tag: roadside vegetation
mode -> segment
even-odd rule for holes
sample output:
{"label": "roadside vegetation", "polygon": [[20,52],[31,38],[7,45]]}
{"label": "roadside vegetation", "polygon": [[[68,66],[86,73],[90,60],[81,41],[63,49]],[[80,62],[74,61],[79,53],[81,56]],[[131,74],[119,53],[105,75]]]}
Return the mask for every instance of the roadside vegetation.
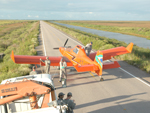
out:
{"label": "roadside vegetation", "polygon": [[13,20],[8,22],[2,21],[0,21],[0,53],[4,53],[6,55],[2,58],[4,59],[0,59],[0,82],[5,79],[13,77],[22,76],[27,74],[31,71],[30,67],[31,65],[20,64],[16,64],[12,61],[10,56],[13,49],[15,55],[36,55],[37,53],[34,47],[38,45],[39,26],[39,21],[13,21]]}
{"label": "roadside vegetation", "polygon": [[132,35],[145,38],[150,39],[150,21],[57,21],[55,22],[69,24],[71,25],[84,27],[94,29],[106,31],[115,32],[125,34]]}
{"label": "roadside vegetation", "polygon": [[[93,49],[96,50],[103,50],[112,48],[122,46],[126,47],[128,44],[125,43],[117,40],[115,39],[111,39],[104,37],[100,37],[100,36],[88,33],[78,30],[70,28],[69,28],[52,23],[48,22],[46,23],[48,23],[52,26],[60,30],[61,31],[62,31],[68,35],[78,40],[83,44],[85,45],[90,42],[92,41],[93,43]],[[134,45],[132,53],[128,54],[121,55],[116,57],[116,59],[126,61],[126,62],[139,68],[142,70],[147,71],[145,72],[150,73],[150,49],[147,49],[139,47]]]}
{"label": "roadside vegetation", "polygon": [[5,25],[3,26],[14,23],[24,22],[26,20],[0,20],[0,25]]}

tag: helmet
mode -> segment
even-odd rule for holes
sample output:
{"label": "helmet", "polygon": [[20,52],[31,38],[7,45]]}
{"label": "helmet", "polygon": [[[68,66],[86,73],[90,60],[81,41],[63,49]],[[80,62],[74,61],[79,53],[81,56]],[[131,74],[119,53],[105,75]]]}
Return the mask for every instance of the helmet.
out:
{"label": "helmet", "polygon": [[49,57],[46,57],[47,60]]}
{"label": "helmet", "polygon": [[90,43],[93,44],[93,42]]}
{"label": "helmet", "polygon": [[72,96],[72,93],[70,92],[66,95],[68,96]]}
{"label": "helmet", "polygon": [[58,95],[58,97],[65,95],[64,93],[60,92]]}
{"label": "helmet", "polygon": [[35,65],[34,67],[33,65],[32,69],[36,69]]}

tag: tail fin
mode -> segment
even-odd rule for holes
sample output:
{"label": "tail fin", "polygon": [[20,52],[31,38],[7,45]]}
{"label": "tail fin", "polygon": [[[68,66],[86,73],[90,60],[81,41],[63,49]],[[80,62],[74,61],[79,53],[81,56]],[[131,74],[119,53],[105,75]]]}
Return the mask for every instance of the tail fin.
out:
{"label": "tail fin", "polygon": [[98,64],[99,70],[95,71],[96,74],[97,72],[98,76],[102,75],[103,65],[103,53],[101,51],[97,51],[97,54],[96,54],[94,62],[96,62],[97,66]]}
{"label": "tail fin", "polygon": [[11,58],[15,64],[14,52],[12,50]]}

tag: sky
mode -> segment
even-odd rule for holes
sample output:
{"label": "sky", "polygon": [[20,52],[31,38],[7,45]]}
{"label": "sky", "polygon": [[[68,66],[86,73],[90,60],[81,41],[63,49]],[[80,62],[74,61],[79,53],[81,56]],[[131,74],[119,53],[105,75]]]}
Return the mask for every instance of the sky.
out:
{"label": "sky", "polygon": [[38,20],[118,20],[122,21],[120,20],[126,21],[124,20],[131,21],[150,21],[150,0],[0,0],[0,19],[16,19],[23,20],[21,19]]}

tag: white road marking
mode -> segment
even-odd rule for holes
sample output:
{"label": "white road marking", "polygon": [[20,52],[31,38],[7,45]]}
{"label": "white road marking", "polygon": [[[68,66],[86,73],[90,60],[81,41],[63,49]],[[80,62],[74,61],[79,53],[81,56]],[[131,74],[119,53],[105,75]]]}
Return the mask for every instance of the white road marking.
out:
{"label": "white road marking", "polygon": [[119,67],[120,69],[128,74],[141,82],[150,87],[150,84],[149,84],[137,77],[125,70]]}
{"label": "white road marking", "polygon": [[45,56],[47,56],[45,47],[44,38],[42,30],[42,25],[41,27],[41,31],[43,43],[44,50]]}
{"label": "white road marking", "polygon": [[[149,84],[137,77],[127,71],[120,67],[119,66],[120,69],[128,74],[141,82],[150,87],[150,84]],[[55,29],[59,32],[73,41],[83,46],[85,46],[80,43],[74,40],[65,34],[61,32],[55,28],[53,27]],[[51,27],[52,27],[52,26],[51,25]]]}

